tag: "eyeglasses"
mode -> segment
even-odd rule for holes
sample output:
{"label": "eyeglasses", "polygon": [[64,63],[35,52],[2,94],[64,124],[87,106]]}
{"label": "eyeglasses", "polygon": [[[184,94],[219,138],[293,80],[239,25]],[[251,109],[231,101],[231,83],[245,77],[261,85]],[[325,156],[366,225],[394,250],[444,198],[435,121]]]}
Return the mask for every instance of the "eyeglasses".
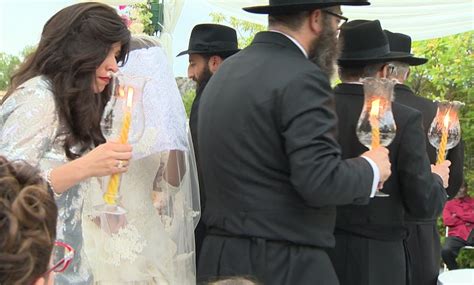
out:
{"label": "eyeglasses", "polygon": [[50,272],[54,272],[59,273],[64,272],[68,267],[72,261],[74,257],[74,250],[71,246],[66,243],[59,241],[55,241],[52,253],[53,266],[44,274],[46,275],[50,273]]}
{"label": "eyeglasses", "polygon": [[338,28],[339,28],[349,20],[348,18],[336,13],[332,12],[328,10],[321,10],[325,13],[333,16],[337,18],[338,18]]}

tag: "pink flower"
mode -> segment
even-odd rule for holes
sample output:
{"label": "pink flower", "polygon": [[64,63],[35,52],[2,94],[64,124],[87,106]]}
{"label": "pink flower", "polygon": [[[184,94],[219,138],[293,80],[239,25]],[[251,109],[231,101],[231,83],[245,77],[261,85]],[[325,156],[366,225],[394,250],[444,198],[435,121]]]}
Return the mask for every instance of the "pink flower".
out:
{"label": "pink flower", "polygon": [[126,5],[119,5],[118,8],[119,6],[119,10],[123,10],[128,6]]}
{"label": "pink flower", "polygon": [[126,15],[121,15],[121,17],[124,23],[126,24],[127,28],[129,28],[132,23],[131,19]]}

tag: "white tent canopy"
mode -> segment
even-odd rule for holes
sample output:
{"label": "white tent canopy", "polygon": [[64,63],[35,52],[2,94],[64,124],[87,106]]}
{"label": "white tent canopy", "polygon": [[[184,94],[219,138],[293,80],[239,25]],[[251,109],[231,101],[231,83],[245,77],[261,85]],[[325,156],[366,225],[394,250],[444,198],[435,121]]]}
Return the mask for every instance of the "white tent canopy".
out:
{"label": "white tent canopy", "polygon": [[[474,30],[474,5],[472,0],[371,0],[371,5],[362,7],[342,6],[343,14],[351,20],[358,19],[379,19],[385,29],[410,35],[414,41],[441,37],[464,32]],[[178,42],[179,50],[184,49],[193,25],[209,21],[209,12],[220,12],[227,16],[231,16],[267,26],[267,16],[249,13],[241,9],[245,6],[267,5],[270,0],[163,0],[165,5],[164,14],[164,28],[161,34],[161,40],[170,62],[177,61],[182,74],[186,74],[187,60],[174,58],[178,51],[172,49],[172,44]],[[148,0],[94,0],[113,5],[129,5],[135,3],[143,3]],[[186,24],[186,29],[178,25],[178,32],[175,28],[180,17],[181,25]],[[189,11],[184,7],[198,7],[202,8],[195,11]],[[78,1],[91,1],[89,0],[74,0]]]}
{"label": "white tent canopy", "polygon": [[[413,40],[421,40],[441,37],[473,30],[474,26],[473,18],[474,12],[473,0],[376,0],[372,0],[370,6],[363,6],[359,7],[349,6],[342,6],[343,14],[351,20],[358,19],[365,19],[370,20],[379,19],[384,29],[407,34],[411,36]],[[267,5],[269,0],[205,0],[210,4],[222,10],[225,14],[256,23],[267,25],[267,16],[254,14],[243,11],[242,7],[262,5]]]}

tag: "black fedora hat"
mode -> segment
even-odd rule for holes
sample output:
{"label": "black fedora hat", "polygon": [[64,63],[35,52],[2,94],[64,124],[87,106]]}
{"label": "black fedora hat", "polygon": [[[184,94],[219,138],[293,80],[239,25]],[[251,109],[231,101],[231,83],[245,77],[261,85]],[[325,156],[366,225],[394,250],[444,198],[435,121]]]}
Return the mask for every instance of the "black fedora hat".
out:
{"label": "black fedora hat", "polygon": [[179,53],[177,56],[196,53],[199,54],[223,54],[230,55],[239,51],[236,31],[232,28],[223,25],[213,24],[199,24],[194,27],[191,33],[188,49]]}
{"label": "black fedora hat", "polygon": [[409,57],[406,53],[398,52],[391,52],[388,40],[378,20],[371,21],[365,20],[353,20],[341,26],[340,33],[340,39],[342,39],[343,44],[341,56],[338,60],[339,65],[345,66],[350,65],[364,65],[372,63],[384,62],[402,59]]}
{"label": "black fedora hat", "polygon": [[269,0],[269,5],[261,6],[244,7],[243,10],[253,13],[262,14],[283,14],[291,12],[301,11],[334,6],[343,5],[350,5],[354,6],[367,5],[371,4],[366,0],[348,0],[344,1],[330,0]]}
{"label": "black fedora hat", "polygon": [[400,53],[405,55],[408,57],[398,60],[408,64],[412,66],[422,65],[428,61],[428,59],[424,58],[415,57],[411,52],[411,37],[405,34],[399,33],[394,33],[387,30],[383,30],[389,40],[390,51]]}

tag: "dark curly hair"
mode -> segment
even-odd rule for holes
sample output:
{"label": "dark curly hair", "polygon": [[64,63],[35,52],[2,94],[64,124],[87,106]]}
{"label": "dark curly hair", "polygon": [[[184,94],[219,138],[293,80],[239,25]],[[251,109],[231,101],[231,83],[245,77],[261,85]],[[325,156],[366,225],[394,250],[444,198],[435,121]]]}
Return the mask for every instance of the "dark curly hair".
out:
{"label": "dark curly hair", "polygon": [[[50,80],[61,122],[68,126],[70,131],[66,138],[64,148],[68,158],[73,159],[80,157],[88,148],[104,143],[105,139],[100,128],[101,117],[105,106],[110,97],[110,88],[106,88],[99,96],[95,94],[92,88],[96,70],[105,59],[113,44],[120,41],[122,51],[116,61],[124,63],[128,53],[130,33],[122,19],[112,7],[100,3],[88,2],[72,5],[61,10],[48,20],[43,29],[41,39],[35,52],[30,55],[11,78],[11,83],[3,102],[23,83],[36,76],[43,75]],[[81,145],[79,153],[72,153],[71,146]]]}
{"label": "dark curly hair", "polygon": [[52,194],[36,169],[23,161],[9,162],[4,158],[0,156],[0,284],[31,284],[47,271],[56,234],[57,207]]}

